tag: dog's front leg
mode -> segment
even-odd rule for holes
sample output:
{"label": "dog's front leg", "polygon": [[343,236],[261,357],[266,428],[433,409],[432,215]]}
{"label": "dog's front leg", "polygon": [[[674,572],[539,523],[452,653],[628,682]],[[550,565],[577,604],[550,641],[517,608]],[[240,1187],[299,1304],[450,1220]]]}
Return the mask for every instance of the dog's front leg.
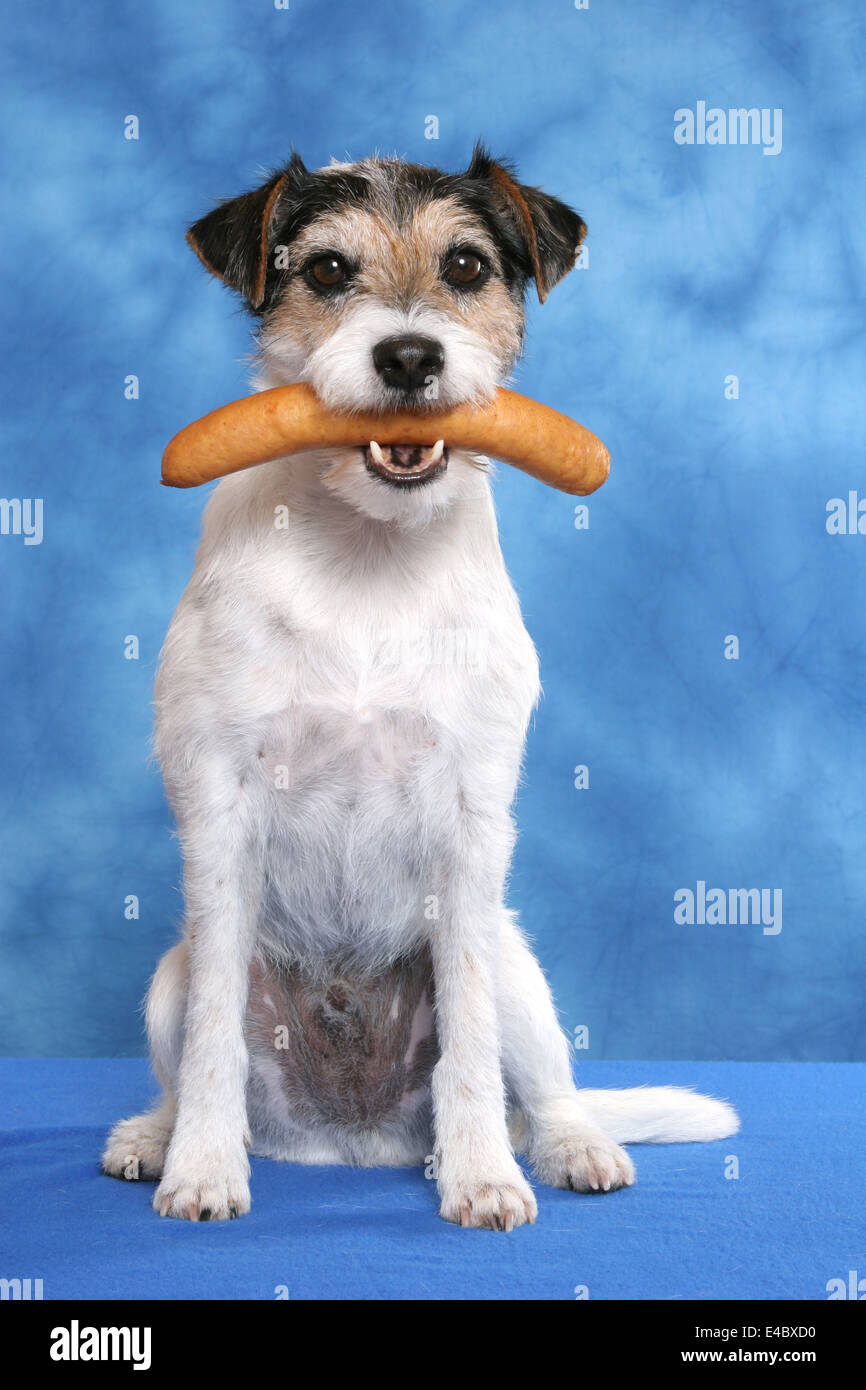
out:
{"label": "dog's front leg", "polygon": [[177,1083],[177,1118],[153,1208],[162,1215],[194,1220],[226,1219],[247,1212],[250,1204],[246,1094],[248,1063],[244,1029],[249,974],[261,885],[259,866],[260,835],[255,837],[251,812],[241,793],[227,796],[228,779],[217,786],[213,775],[196,788],[195,815],[183,818],[180,828],[185,860],[184,884],[190,952],[190,972],[183,1048]]}
{"label": "dog's front leg", "polygon": [[433,924],[432,944],[440,1057],[432,1078],[438,1188],[443,1218],[462,1225],[508,1230],[535,1219],[537,1203],[513,1155],[508,1135],[496,1002],[497,955],[502,914],[501,893],[512,837],[511,823],[462,809],[457,830],[458,848],[443,891],[444,910]]}

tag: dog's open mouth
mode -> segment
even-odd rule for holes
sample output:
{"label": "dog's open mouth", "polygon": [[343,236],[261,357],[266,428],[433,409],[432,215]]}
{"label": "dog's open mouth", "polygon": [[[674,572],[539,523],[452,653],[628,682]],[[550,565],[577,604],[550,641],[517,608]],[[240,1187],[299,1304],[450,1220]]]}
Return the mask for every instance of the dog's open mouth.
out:
{"label": "dog's open mouth", "polygon": [[405,487],[427,483],[447,469],[449,450],[440,439],[433,445],[400,445],[380,446],[375,440],[362,448],[366,468],[384,481],[396,486]]}

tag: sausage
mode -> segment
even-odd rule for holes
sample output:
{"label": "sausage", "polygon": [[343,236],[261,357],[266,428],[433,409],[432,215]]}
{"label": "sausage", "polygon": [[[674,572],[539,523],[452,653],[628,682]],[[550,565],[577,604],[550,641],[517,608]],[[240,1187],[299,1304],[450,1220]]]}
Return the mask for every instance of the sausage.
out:
{"label": "sausage", "polygon": [[365,446],[372,440],[384,445],[430,445],[442,438],[447,447],[495,457],[566,493],[588,495],[605,482],[610,469],[608,450],[594,434],[565,415],[509,390],[499,389],[491,403],[481,408],[464,405],[438,412],[338,413],[328,410],[306,383],[272,388],[221,407],[184,428],[169,442],[162,459],[162,483],[172,487],[189,488],[276,458],[311,449]]}

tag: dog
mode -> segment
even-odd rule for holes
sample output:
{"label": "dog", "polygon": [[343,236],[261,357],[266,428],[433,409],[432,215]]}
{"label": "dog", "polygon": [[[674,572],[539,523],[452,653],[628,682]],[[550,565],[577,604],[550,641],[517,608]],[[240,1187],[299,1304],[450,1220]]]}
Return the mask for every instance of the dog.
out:
{"label": "dog", "polygon": [[[429,1165],[436,1177],[442,1217],[456,1224],[509,1231],[536,1218],[536,1200],[514,1151],[525,1154],[539,1182],[580,1192],[607,1192],[633,1183],[634,1167],[622,1143],[711,1140],[735,1133],[738,1119],[729,1104],[676,1087],[579,1092],[546,980],[504,896],[515,832],[511,814],[527,726],[539,695],[538,662],[501,555],[486,460],[444,448],[432,417],[430,446],[345,448],[280,459],[222,479],[208,501],[195,568],[164,643],[156,687],[156,746],[184,857],[184,937],[159,962],[146,1002],[150,1050],[164,1097],[154,1110],[116,1125],[102,1160],[109,1175],[158,1180],[153,1206],[160,1215],[195,1220],[234,1218],[250,1209],[248,1153],[307,1164]],[[388,156],[308,170],[297,153],[256,190],[223,202],[191,226],[187,239],[209,272],[240,294],[257,322],[257,389],[305,380],[336,411],[434,410],[489,400],[510,374],[524,343],[524,293],[533,281],[541,301],[573,266],[587,229],[580,215],[477,145],[465,173],[451,174]]]}

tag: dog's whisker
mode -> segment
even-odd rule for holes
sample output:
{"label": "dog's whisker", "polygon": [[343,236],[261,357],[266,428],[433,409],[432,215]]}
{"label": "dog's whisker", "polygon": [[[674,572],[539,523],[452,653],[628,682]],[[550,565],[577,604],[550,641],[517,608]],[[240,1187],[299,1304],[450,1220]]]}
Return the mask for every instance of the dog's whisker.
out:
{"label": "dog's whisker", "polygon": [[334,463],[325,473],[325,478],[329,483],[335,481],[346,473],[352,466],[355,461],[350,453],[347,458],[341,461]]}
{"label": "dog's whisker", "polygon": [[461,456],[473,467],[481,473],[491,473],[491,468],[490,460],[483,455],[466,453]]}

